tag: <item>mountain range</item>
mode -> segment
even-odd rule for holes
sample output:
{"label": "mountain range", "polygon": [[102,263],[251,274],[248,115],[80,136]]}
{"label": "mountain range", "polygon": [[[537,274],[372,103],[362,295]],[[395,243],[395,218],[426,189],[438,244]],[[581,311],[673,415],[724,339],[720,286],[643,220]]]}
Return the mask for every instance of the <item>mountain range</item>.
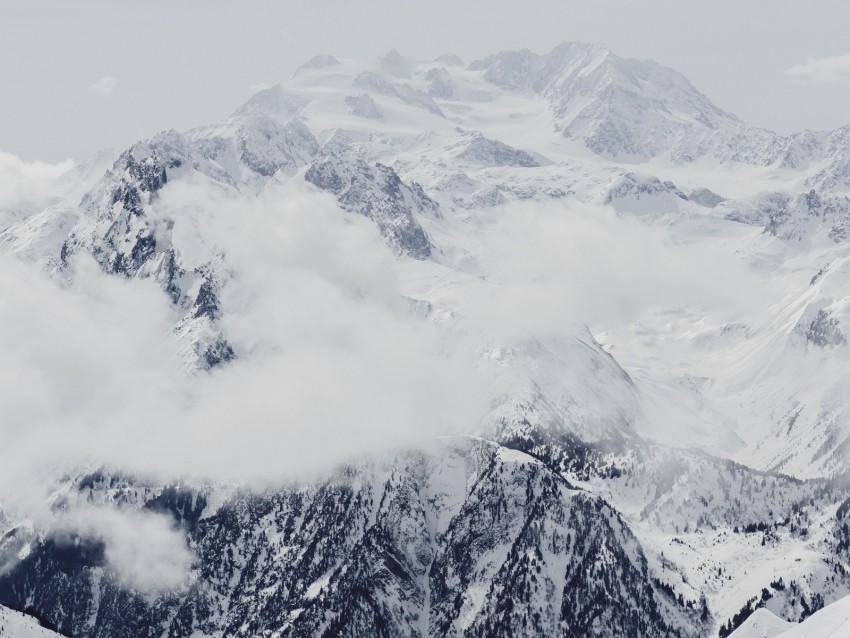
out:
{"label": "mountain range", "polygon": [[[451,55],[423,62],[392,52],[373,62],[316,55],[289,80],[258,92],[220,124],[157,134],[118,153],[104,153],[60,178],[71,187],[44,209],[0,211],[0,250],[35,264],[62,285],[74,284],[79,259],[92,260],[104,275],[154,284],[172,313],[172,332],[162,338],[178,355],[188,378],[220,375],[230,367],[251,365],[258,353],[234,327],[246,301],[275,288],[254,291],[241,269],[247,258],[224,232],[236,204],[292,198],[305,218],[328,206],[340,224],[366,228],[386,256],[405,324],[435,331],[445,351],[474,352],[474,387],[487,407],[463,427],[407,449],[383,451],[261,488],[184,476],[140,476],[116,466],[64,468],[49,499],[52,510],[97,507],[167,516],[194,556],[188,586],[150,593],[126,584],[113,569],[105,537],[95,531],[70,536],[32,522],[11,507],[0,517],[0,604],[27,613],[67,636],[682,636],[817,636],[850,595],[850,424],[847,275],[850,268],[850,128],[784,136],[746,124],[715,105],[679,73],[651,62],[623,59],[600,45],[566,43],[545,54],[508,50],[467,64]],[[341,247],[318,240],[314,260],[332,263]]]}

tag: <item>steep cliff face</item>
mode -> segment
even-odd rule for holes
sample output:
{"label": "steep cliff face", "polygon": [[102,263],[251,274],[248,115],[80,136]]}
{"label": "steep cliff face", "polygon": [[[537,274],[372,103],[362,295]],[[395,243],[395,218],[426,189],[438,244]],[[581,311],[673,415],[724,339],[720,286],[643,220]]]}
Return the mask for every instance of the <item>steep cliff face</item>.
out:
{"label": "steep cliff face", "polygon": [[[162,133],[123,152],[101,181],[85,195],[77,211],[69,213],[74,225],[59,228],[67,234],[56,257],[60,268],[67,268],[77,252],[91,254],[105,272],[121,277],[154,279],[182,315],[175,328],[188,369],[209,369],[232,360],[236,355],[220,325],[222,290],[231,276],[221,250],[201,231],[198,237],[175,236],[174,227],[178,219],[155,206],[162,190],[172,180],[202,179],[250,197],[258,193],[269,182],[291,176],[309,164],[304,176],[308,182],[336,196],[342,209],[371,219],[394,252],[418,259],[430,258],[432,247],[418,219],[423,216],[438,219],[441,209],[416,182],[408,186],[391,167],[367,163],[342,148],[339,155],[324,153],[315,137],[292,111],[282,124],[280,112],[256,97],[221,126],[197,129],[184,136],[173,131]],[[44,245],[48,240],[32,236],[42,230],[22,224],[5,231],[5,242]],[[60,219],[53,213],[48,224],[54,232]]]}

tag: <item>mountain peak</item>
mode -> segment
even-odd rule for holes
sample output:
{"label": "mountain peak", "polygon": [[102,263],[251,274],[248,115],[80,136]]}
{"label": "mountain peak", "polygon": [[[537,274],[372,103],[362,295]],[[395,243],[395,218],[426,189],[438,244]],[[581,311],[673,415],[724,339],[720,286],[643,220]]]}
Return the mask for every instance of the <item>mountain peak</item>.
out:
{"label": "mountain peak", "polygon": [[329,67],[340,66],[340,61],[333,56],[328,54],[317,54],[307,62],[298,67],[292,77],[297,77],[302,74],[311,70],[320,69]]}
{"label": "mountain peak", "polygon": [[280,83],[269,88],[258,91],[246,102],[234,112],[232,116],[253,116],[258,115],[271,117],[279,121],[287,121],[300,111],[308,102],[305,98],[287,90]]}
{"label": "mountain peak", "polygon": [[398,79],[409,79],[411,75],[411,66],[410,61],[403,56],[396,50],[393,49],[380,59],[381,68]]}
{"label": "mountain peak", "polygon": [[686,131],[704,135],[721,129],[736,130],[742,123],[734,116],[721,110],[679,73],[654,62],[621,58],[604,46],[579,42],[564,42],[542,56],[527,50],[505,51],[472,63],[469,69],[483,71],[483,78],[505,90],[528,91],[544,96],[551,105],[557,129],[567,138],[583,141],[587,147],[601,156],[622,161],[639,161],[670,152]]}

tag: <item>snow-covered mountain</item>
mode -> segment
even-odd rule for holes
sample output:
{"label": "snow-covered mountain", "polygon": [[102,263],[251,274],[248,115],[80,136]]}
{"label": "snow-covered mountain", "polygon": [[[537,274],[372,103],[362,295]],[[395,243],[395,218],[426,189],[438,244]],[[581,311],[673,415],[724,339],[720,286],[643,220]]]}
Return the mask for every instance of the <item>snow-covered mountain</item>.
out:
{"label": "snow-covered mountain", "polygon": [[[475,421],[430,447],[358,460],[320,477],[257,491],[221,484],[138,478],[117,470],[71,472],[61,482],[63,508],[78,502],[168,514],[196,558],[188,589],[150,594],[129,589],[112,569],[102,537],[71,539],[14,518],[3,519],[0,604],[32,610],[72,636],[360,636],[709,636],[784,627],[775,617],[810,627],[822,607],[850,594],[850,426],[847,271],[849,260],[850,129],[783,136],[752,127],[714,105],[681,75],[654,63],[623,59],[597,45],[570,42],[544,55],[509,50],[466,65],[453,55],[421,62],[393,51],[375,62],[316,56],[284,83],[258,92],[220,125],[162,132],[123,151],[101,177],[79,168],[66,179],[84,191],[65,190],[45,208],[0,216],[0,248],[37,264],[63,283],[74,282],[77,260],[88,257],[108,276],[154,281],[173,310],[173,344],[191,375],[212,375],[257,355],[232,329],[242,303],[276,288],[252,289],[225,229],[238,226],[238,205],[272,197],[301,202],[304,217],[327,205],[343,220],[363,222],[382,240],[409,324],[432,327],[447,350],[474,351],[476,386],[483,379],[486,408]],[[333,260],[339,247],[318,242],[317,261]]]}

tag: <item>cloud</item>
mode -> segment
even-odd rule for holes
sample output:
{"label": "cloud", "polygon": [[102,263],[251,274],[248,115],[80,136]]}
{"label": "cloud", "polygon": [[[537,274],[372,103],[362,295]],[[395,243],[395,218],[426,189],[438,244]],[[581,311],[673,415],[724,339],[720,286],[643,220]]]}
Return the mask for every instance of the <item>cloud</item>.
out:
{"label": "cloud", "polygon": [[809,57],[805,63],[792,66],[785,72],[789,75],[818,84],[842,86],[850,85],[850,53],[836,56],[817,59]]}
{"label": "cloud", "polygon": [[176,312],[153,281],[127,281],[101,273],[89,258],[79,259],[71,282],[63,284],[8,256],[0,256],[0,358],[5,362],[0,373],[0,438],[9,443],[0,450],[0,485],[13,486],[40,467],[111,464],[126,471],[168,477],[191,475],[217,480],[263,480],[325,468],[354,456],[466,427],[481,413],[482,403],[465,353],[448,351],[432,324],[412,317],[398,287],[392,258],[369,221],[340,212],[332,200],[296,190],[272,190],[255,202],[240,195],[200,189],[175,181],[162,193],[160,215],[177,213],[174,231],[194,237],[198,227],[226,257],[236,280],[223,291],[224,327],[242,359],[209,375],[186,376],[170,337]]}
{"label": "cloud", "polygon": [[458,317],[447,324],[416,317],[405,296],[417,297],[418,278],[404,279],[410,268],[393,260],[371,221],[341,212],[332,198],[317,194],[299,181],[270,188],[257,199],[188,179],[170,181],[150,215],[172,220],[174,237],[202,263],[209,255],[224,254],[233,280],[222,289],[223,326],[240,359],[210,374],[186,376],[171,337],[176,311],[153,280],[129,281],[103,274],[90,258],[80,257],[70,282],[57,281],[27,264],[0,253],[0,411],[0,487],[20,485],[20,477],[48,468],[108,464],[129,472],[166,477],[191,475],[217,481],[277,480],[283,476],[326,469],[357,455],[408,444],[451,431],[474,432],[488,412],[492,377],[479,358],[483,342],[508,344],[549,337],[572,338],[583,326],[632,320],[648,305],[738,306],[759,301],[734,260],[696,246],[673,246],[663,234],[610,211],[573,202],[518,204],[493,211],[478,224],[479,247],[467,258],[466,275],[433,264],[427,277],[452,279],[429,300]]}
{"label": "cloud", "polygon": [[88,91],[92,93],[97,93],[105,95],[111,94],[115,90],[117,83],[117,79],[112,76],[105,76],[99,80],[88,88]]}
{"label": "cloud", "polygon": [[161,520],[136,518],[134,514],[106,506],[95,511],[70,504],[67,519],[57,520],[43,509],[66,475],[77,476],[104,464],[152,481],[191,480],[263,485],[323,472],[361,455],[411,445],[439,434],[468,428],[487,407],[471,366],[474,354],[448,348],[429,322],[415,318],[399,290],[394,260],[369,220],[342,212],[331,197],[318,196],[306,186],[270,190],[255,200],[218,188],[176,180],[167,186],[152,214],[174,218],[174,232],[196,238],[200,254],[203,242],[224,255],[235,279],[223,292],[225,330],[242,357],[235,363],[209,374],[187,376],[172,336],[177,312],[152,280],[128,280],[104,274],[90,257],[79,256],[70,276],[55,277],[0,251],[0,447],[0,502],[13,519],[32,518],[106,543],[106,559],[126,583],[141,589],[172,587],[186,577],[187,563],[180,534],[165,529]]}
{"label": "cloud", "polygon": [[59,163],[27,162],[12,154],[0,151],[0,230],[22,213],[36,211],[46,206],[63,193],[67,187],[60,180],[61,176],[74,167],[74,161],[69,159]]}
{"label": "cloud", "polygon": [[[222,289],[223,327],[240,358],[210,374],[186,375],[171,333],[179,314],[153,280],[128,280],[104,274],[90,257],[79,256],[70,275],[52,276],[0,252],[0,501],[27,515],[57,489],[55,476],[105,465],[155,481],[189,480],[264,485],[328,470],[355,457],[411,445],[448,432],[476,432],[489,415],[496,397],[514,390],[518,377],[526,385],[536,363],[512,376],[499,374],[506,364],[481,357],[483,346],[550,339],[574,340],[582,324],[637,316],[645,304],[719,303],[715,298],[743,288],[737,272],[724,270],[715,256],[695,247],[671,246],[663,235],[608,210],[572,201],[510,205],[468,221],[477,240],[456,270],[434,263],[396,262],[367,218],[342,212],[332,197],[318,193],[300,179],[272,185],[254,199],[190,174],[169,182],[149,212],[154,222],[168,221],[190,269],[217,255],[225,258],[230,279]],[[110,564],[127,582],[143,588],[172,587],[183,581],[191,559],[183,554],[184,539],[158,519],[141,519],[115,507],[78,508],[53,525],[103,539]],[[430,319],[412,313],[409,297],[427,296],[435,310]],[[147,567],[165,563],[178,566],[164,575]],[[581,378],[554,376],[552,383],[583,383]]]}
{"label": "cloud", "polygon": [[120,508],[80,504],[66,513],[59,513],[54,520],[51,536],[57,544],[74,544],[82,540],[88,543],[102,543],[104,557],[122,585],[146,593],[155,593],[185,589],[189,582],[194,555],[188,549],[185,534],[174,526],[172,519],[168,515]]}
{"label": "cloud", "polygon": [[738,312],[747,307],[756,309],[767,293],[763,283],[755,280],[735,256],[723,246],[700,242],[677,243],[666,230],[651,226],[634,217],[617,215],[613,209],[585,204],[572,198],[554,202],[518,203],[487,211],[480,227],[480,247],[468,270],[496,284],[470,292],[464,312],[507,341],[533,337],[575,334],[580,325],[600,326],[629,324],[649,308],[700,306],[707,309],[730,308]]}

